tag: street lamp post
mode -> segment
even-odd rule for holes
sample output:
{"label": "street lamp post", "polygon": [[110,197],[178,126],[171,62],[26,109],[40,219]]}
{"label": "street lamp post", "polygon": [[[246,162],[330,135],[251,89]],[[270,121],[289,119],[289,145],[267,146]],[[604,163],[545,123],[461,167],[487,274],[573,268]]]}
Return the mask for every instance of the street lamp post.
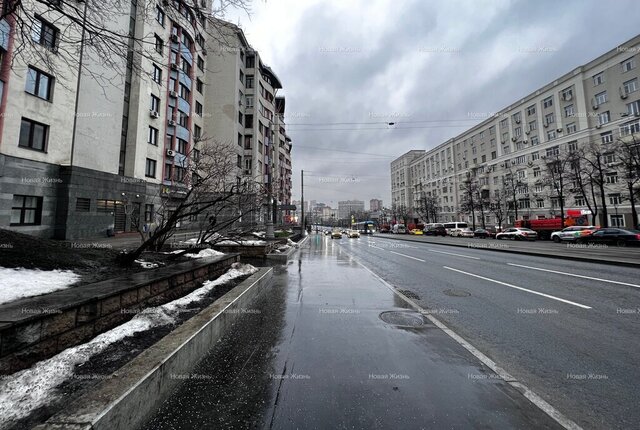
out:
{"label": "street lamp post", "polygon": [[267,219],[266,224],[266,231],[265,235],[266,239],[274,239],[274,227],[272,218],[273,214],[271,209],[273,205],[274,200],[271,194],[269,194],[268,201]]}

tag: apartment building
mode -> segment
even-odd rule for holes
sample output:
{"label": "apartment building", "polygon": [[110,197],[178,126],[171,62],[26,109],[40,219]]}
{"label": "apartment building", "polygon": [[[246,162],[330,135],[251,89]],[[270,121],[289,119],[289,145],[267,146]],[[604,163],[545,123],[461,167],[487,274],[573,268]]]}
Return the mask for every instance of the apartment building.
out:
{"label": "apartment building", "polygon": [[[622,182],[621,162],[612,145],[620,139],[640,138],[640,93],[638,83],[640,76],[640,35],[586,64],[578,67],[487,118],[479,124],[459,135],[418,156],[412,150],[391,163],[391,180],[394,202],[410,202],[411,216],[417,219],[421,196],[431,196],[436,198],[441,221],[471,220],[471,215],[461,208],[464,197],[464,181],[471,176],[486,196],[495,195],[502,186],[505,177],[515,174],[520,184],[517,190],[518,218],[530,219],[557,216],[560,209],[557,193],[543,180],[545,175],[545,159],[584,148],[593,143],[599,145],[606,157],[606,203],[608,207],[607,224],[632,227],[638,222],[632,219],[626,186]],[[585,202],[570,183],[564,202],[565,210],[588,211]],[[486,225],[493,225],[496,221],[493,215],[484,213]],[[513,212],[507,222],[514,223]],[[604,220],[599,213],[601,225]]]}
{"label": "apartment building", "polygon": [[382,210],[383,206],[383,201],[379,199],[371,199],[369,203],[369,210],[373,212]]}
{"label": "apartment building", "polygon": [[364,212],[364,201],[354,200],[349,200],[345,201],[338,201],[338,218],[345,220],[351,219],[352,214],[360,213]]}
{"label": "apartment building", "polygon": [[[130,49],[128,57],[112,57],[107,67],[89,42],[80,50],[65,45],[69,32],[75,29],[54,6],[36,4],[39,28],[34,55],[12,56],[11,15],[0,23],[0,227],[35,235],[65,239],[100,236],[135,230],[131,220],[139,217],[149,224],[161,207],[166,210],[184,198],[188,186],[187,167],[206,142],[232,142],[238,157],[237,180],[244,176],[256,178],[262,183],[270,183],[271,160],[279,155],[271,156],[271,136],[261,126],[263,148],[255,147],[256,162],[246,174],[246,137],[251,141],[253,127],[245,119],[257,114],[255,106],[245,107],[245,77],[258,73],[260,113],[271,117],[275,109],[275,88],[281,88],[279,80],[259,59],[253,67],[247,57],[257,57],[238,28],[208,16],[211,0],[188,4],[179,0],[162,0],[151,6],[135,1],[123,3],[122,10],[114,12],[104,27],[148,41],[141,49]],[[282,168],[288,167],[289,188],[278,195],[290,197],[291,143],[281,122],[277,132],[284,142]],[[227,30],[238,37],[239,45],[224,45],[235,61],[229,62],[226,55],[214,55],[211,48],[221,50],[219,34]],[[229,82],[234,89],[231,98],[225,99]],[[243,87],[241,94],[235,90],[239,85]],[[79,64],[76,71],[68,64]]]}

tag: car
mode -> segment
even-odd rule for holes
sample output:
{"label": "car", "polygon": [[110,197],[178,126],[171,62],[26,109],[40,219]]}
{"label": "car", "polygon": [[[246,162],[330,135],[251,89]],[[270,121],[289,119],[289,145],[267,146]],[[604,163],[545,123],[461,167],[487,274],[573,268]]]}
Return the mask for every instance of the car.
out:
{"label": "car", "polygon": [[441,236],[445,237],[447,236],[446,229],[442,226],[433,226],[435,227],[430,227],[426,230],[424,232],[425,235],[432,236]]}
{"label": "car", "polygon": [[592,226],[570,226],[558,231],[553,232],[550,237],[555,243],[559,243],[562,241],[576,241],[579,237],[593,233],[598,227]]}
{"label": "car", "polygon": [[640,245],[640,230],[616,228],[601,228],[588,235],[577,238],[576,242],[583,244],[587,243],[598,244],[608,244],[620,246],[635,245]]}
{"label": "car", "polygon": [[453,237],[457,237],[460,231],[462,231],[462,228],[452,228],[448,230],[448,232],[449,236]]}
{"label": "car", "polygon": [[414,235],[422,235],[424,234],[422,230],[420,229],[411,229],[409,232],[409,234]]}
{"label": "car", "polygon": [[466,227],[468,228],[463,228],[458,231],[456,236],[459,237],[473,238],[474,236],[474,230],[470,228]]}
{"label": "car", "polygon": [[349,230],[347,234],[348,238],[360,238],[360,232],[356,230]]}
{"label": "car", "polygon": [[328,229],[324,231],[325,236],[326,235],[330,235],[331,234],[331,230]]}
{"label": "car", "polygon": [[401,224],[395,224],[392,229],[392,233],[397,234],[403,234],[407,233],[407,231],[405,225]]}
{"label": "car", "polygon": [[333,230],[331,233],[331,239],[341,239],[342,237],[342,232],[339,230]]}
{"label": "car", "polygon": [[532,230],[525,228],[508,228],[501,232],[496,235],[496,239],[501,240],[505,239],[516,240],[536,240],[538,236],[538,233]]}
{"label": "car", "polygon": [[502,232],[502,230],[500,229],[495,228],[491,227],[486,227],[485,229],[487,232],[490,238],[495,238],[498,233]]}
{"label": "car", "polygon": [[383,226],[379,229],[379,233],[383,234],[392,232],[388,226]]}
{"label": "car", "polygon": [[473,237],[485,238],[492,237],[491,233],[486,229],[481,228],[477,228],[473,233],[474,233]]}

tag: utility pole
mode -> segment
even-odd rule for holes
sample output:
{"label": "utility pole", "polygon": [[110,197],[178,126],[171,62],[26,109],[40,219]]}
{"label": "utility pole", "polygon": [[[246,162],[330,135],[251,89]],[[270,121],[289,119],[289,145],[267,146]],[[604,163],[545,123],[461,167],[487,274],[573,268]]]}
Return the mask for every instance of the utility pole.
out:
{"label": "utility pole", "polygon": [[302,237],[306,236],[305,222],[304,203],[304,170],[301,170],[301,231]]}

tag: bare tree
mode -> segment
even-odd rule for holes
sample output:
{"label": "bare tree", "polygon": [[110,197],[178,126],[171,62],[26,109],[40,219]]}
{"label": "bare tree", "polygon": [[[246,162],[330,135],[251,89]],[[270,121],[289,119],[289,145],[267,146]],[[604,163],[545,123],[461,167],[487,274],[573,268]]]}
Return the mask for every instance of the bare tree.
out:
{"label": "bare tree", "polygon": [[618,139],[615,151],[618,155],[614,163],[623,167],[623,176],[627,189],[629,202],[631,207],[633,228],[636,228],[640,223],[636,206],[636,202],[640,197],[640,142],[636,134],[632,134],[626,138],[623,137]]}
{"label": "bare tree", "polygon": [[493,196],[490,197],[489,202],[488,208],[490,213],[494,215],[499,228],[502,229],[504,225],[505,220],[507,220],[511,211],[510,199],[510,195],[507,191],[503,183],[503,187],[495,190]]}
{"label": "bare tree", "polygon": [[565,199],[570,188],[572,167],[575,159],[575,154],[562,150],[558,147],[549,149],[543,158],[545,170],[544,181],[551,191],[551,199],[556,198],[558,202],[560,212],[561,226],[564,226],[565,220]]}
{"label": "bare tree", "polygon": [[607,176],[609,172],[609,167],[607,161],[607,155],[613,150],[596,142],[589,142],[585,149],[579,155],[581,163],[589,173],[589,178],[600,197],[600,207],[602,210],[602,226],[608,227],[608,207],[606,198]]}
{"label": "bare tree", "polygon": [[421,192],[421,196],[418,200],[418,204],[416,208],[416,211],[421,219],[427,223],[433,223],[438,222],[438,210],[437,199],[429,194],[425,192]]}
{"label": "bare tree", "polygon": [[514,214],[516,221],[518,218],[518,210],[517,197],[519,192],[524,185],[526,185],[518,176],[517,172],[513,170],[512,166],[510,165],[506,167],[506,172],[504,176],[502,181],[503,188],[502,188],[505,192],[505,196],[508,196],[509,202],[508,204],[510,208],[514,210]]}
{"label": "bare tree", "polygon": [[594,177],[594,172],[591,165],[582,161],[584,157],[584,150],[580,150],[580,152],[575,154],[576,156],[571,166],[571,173],[569,177],[570,182],[572,183],[576,193],[584,200],[591,214],[591,222],[593,225],[597,224],[597,220],[599,209],[597,194]]}
{"label": "bare tree", "polygon": [[478,204],[477,197],[479,188],[478,187],[478,183],[475,174],[475,170],[472,169],[467,175],[461,184],[462,197],[461,202],[461,211],[468,214],[471,214],[472,220],[472,226],[475,231],[476,228],[476,219],[475,214]]}
{"label": "bare tree", "polygon": [[236,153],[234,145],[210,142],[201,147],[197,155],[185,158],[193,160],[180,167],[183,171],[175,177],[173,187],[165,188],[161,194],[162,204],[152,217],[152,222],[148,223],[137,222],[143,243],[136,249],[121,256],[121,263],[130,264],[145,251],[151,249],[159,250],[167,240],[175,234],[177,226],[184,222],[192,222],[199,227],[198,243],[215,242],[223,232],[229,235],[242,234],[255,226],[251,223],[242,223],[244,217],[249,217],[261,209],[266,193],[260,184],[251,180],[240,181],[236,179]]}

